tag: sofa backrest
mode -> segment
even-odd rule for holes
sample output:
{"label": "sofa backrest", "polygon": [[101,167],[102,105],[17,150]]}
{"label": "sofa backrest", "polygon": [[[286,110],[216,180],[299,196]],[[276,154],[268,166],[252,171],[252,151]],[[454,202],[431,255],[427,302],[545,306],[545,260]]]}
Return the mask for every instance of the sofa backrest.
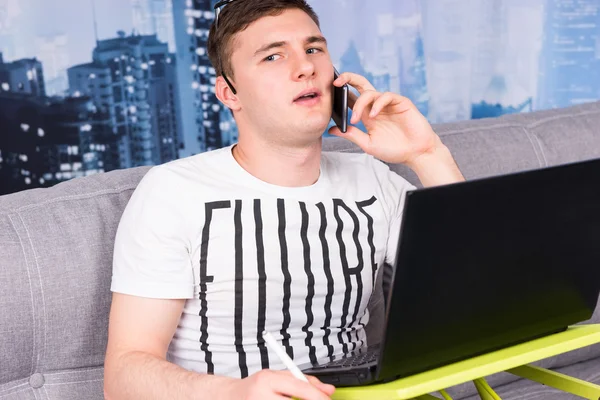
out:
{"label": "sofa backrest", "polygon": [[[134,189],[149,166],[111,172],[68,181],[47,189],[35,189],[0,197],[0,399],[102,399],[103,362],[107,336],[113,242],[120,216]],[[567,109],[508,116],[496,119],[462,122],[435,126],[443,141],[450,149],[467,179],[500,174],[590,158],[600,157],[600,103],[593,103]],[[325,139],[325,150],[360,151],[354,145],[341,138]],[[392,169],[418,185],[417,177],[403,166],[391,165]],[[588,349],[583,357],[591,358],[600,356],[600,347]],[[598,311],[593,320],[600,322]]]}

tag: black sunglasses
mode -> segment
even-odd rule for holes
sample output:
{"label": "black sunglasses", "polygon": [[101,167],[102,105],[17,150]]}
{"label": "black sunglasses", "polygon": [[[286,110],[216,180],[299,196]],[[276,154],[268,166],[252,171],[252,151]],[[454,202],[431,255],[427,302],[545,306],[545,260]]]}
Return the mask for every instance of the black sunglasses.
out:
{"label": "black sunglasses", "polygon": [[[231,3],[236,0],[221,0],[214,5],[215,15],[215,20],[214,22],[215,26],[215,30],[218,29],[219,16],[221,11],[223,7],[230,3]],[[222,62],[219,57],[220,68],[221,66],[222,75],[227,84],[232,91],[234,95],[238,93],[237,92],[225,74],[223,68]]]}

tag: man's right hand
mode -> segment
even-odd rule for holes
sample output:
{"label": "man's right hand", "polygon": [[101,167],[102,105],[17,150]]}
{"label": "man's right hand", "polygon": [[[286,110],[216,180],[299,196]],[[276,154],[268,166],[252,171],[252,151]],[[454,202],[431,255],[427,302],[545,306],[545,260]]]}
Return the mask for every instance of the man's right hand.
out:
{"label": "man's right hand", "polygon": [[311,376],[307,376],[310,383],[302,381],[295,377],[288,371],[277,371],[264,369],[244,379],[238,380],[234,382],[225,390],[227,399],[257,400],[279,400],[288,399],[291,397],[306,400],[328,400],[335,390],[335,386],[323,383],[316,378]]}

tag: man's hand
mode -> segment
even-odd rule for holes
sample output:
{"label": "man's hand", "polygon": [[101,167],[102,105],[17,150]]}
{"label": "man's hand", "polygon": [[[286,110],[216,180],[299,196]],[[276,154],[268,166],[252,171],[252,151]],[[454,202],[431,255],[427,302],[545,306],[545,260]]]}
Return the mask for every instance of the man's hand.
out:
{"label": "man's hand", "polygon": [[335,390],[334,386],[322,383],[315,377],[307,376],[310,383],[304,382],[296,378],[288,371],[284,371],[262,370],[246,378],[232,382],[228,388],[224,389],[223,398],[229,399],[252,400],[280,400],[287,399],[291,397],[306,400],[328,400]]}
{"label": "man's hand", "polygon": [[361,96],[350,93],[348,101],[353,113],[350,123],[355,124],[362,120],[367,130],[366,133],[352,125],[345,134],[336,127],[329,129],[330,134],[348,139],[359,146],[363,151],[385,162],[405,164],[416,172],[424,186],[456,182],[464,179],[446,147],[425,118],[408,98],[389,92],[384,93],[378,92],[366,78],[360,75],[346,72],[340,75],[332,84],[339,87],[348,84],[356,88]]}

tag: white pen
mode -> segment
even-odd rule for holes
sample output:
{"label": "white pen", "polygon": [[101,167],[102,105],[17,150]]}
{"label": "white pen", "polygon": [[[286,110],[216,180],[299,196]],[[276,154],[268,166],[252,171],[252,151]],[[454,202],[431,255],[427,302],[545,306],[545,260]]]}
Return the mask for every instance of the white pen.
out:
{"label": "white pen", "polygon": [[293,361],[287,354],[281,345],[279,345],[271,334],[267,331],[263,331],[262,335],[264,339],[267,344],[277,355],[291,373],[297,378],[306,382],[309,382],[306,377],[294,363]]}

